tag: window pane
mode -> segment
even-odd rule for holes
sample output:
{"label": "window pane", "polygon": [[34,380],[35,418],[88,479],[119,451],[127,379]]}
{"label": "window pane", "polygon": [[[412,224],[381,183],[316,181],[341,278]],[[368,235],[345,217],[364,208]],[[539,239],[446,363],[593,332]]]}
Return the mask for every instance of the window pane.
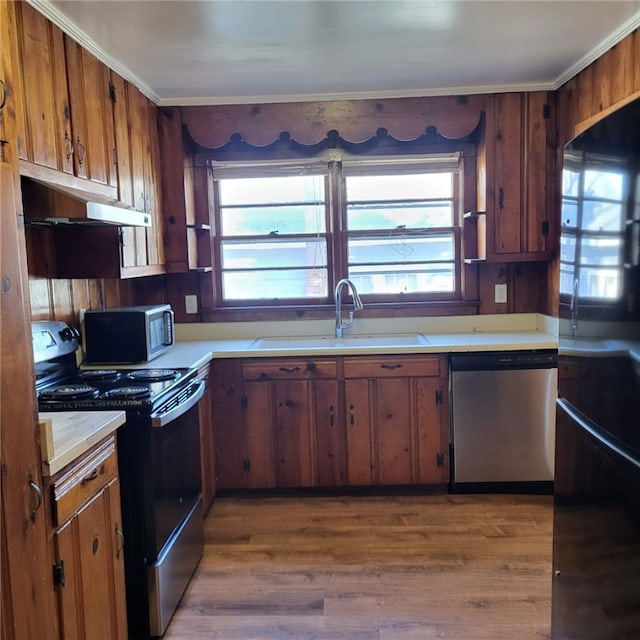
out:
{"label": "window pane", "polygon": [[281,235],[292,234],[324,233],[326,227],[324,205],[283,205],[274,207],[260,206],[248,208],[221,208],[221,222],[223,234],[239,236],[246,235],[268,235],[275,232]]}
{"label": "window pane", "polygon": [[236,269],[267,269],[308,266],[314,267],[327,265],[327,259],[326,242],[324,238],[312,239],[293,239],[258,242],[224,241],[222,245],[222,266],[223,270]]}
{"label": "window pane", "polygon": [[389,237],[350,238],[348,249],[348,260],[350,265],[359,264],[385,264],[434,261],[439,260],[454,260],[455,250],[453,233],[418,237],[411,236]]}
{"label": "window pane", "polygon": [[565,169],[562,174],[562,195],[576,197],[578,196],[579,188],[580,172],[568,170]]}
{"label": "window pane", "polygon": [[324,202],[324,177],[320,175],[310,175],[306,176],[267,177],[253,178],[227,178],[219,180],[219,197],[221,206],[276,203],[307,202]]}
{"label": "window pane", "polygon": [[224,272],[222,278],[224,300],[279,300],[295,298],[301,299],[308,298],[328,298],[327,272],[323,269],[299,269],[295,270],[251,271]]}
{"label": "window pane", "polygon": [[347,205],[347,227],[352,230],[395,229],[399,227],[416,228],[449,227],[453,226],[453,209],[451,201],[435,201],[431,202],[396,204],[379,203]]}
{"label": "window pane", "polygon": [[574,264],[567,264],[561,263],[560,270],[560,280],[559,287],[560,293],[569,295],[573,295],[573,288],[575,276]]}
{"label": "window pane", "polygon": [[570,262],[575,262],[576,256],[576,240],[575,236],[566,234],[562,234],[561,238],[560,247],[560,257],[561,261]]}
{"label": "window pane", "polygon": [[594,198],[622,201],[624,193],[624,175],[619,172],[599,170],[597,169],[586,169],[584,173],[584,187],[583,192],[585,198]]}
{"label": "window pane", "polygon": [[623,245],[622,238],[618,237],[613,238],[609,237],[599,238],[594,238],[582,237],[580,244],[580,263],[591,265],[620,265],[621,261]]}
{"label": "window pane", "polygon": [[576,201],[570,200],[563,198],[561,208],[561,223],[563,227],[577,228],[578,205]]}
{"label": "window pane", "polygon": [[351,202],[361,201],[399,200],[444,198],[449,199],[453,197],[453,172],[443,172],[441,173],[425,173],[396,175],[350,176],[346,178],[347,199]]}
{"label": "window pane", "polygon": [[609,202],[599,201],[585,200],[583,204],[583,212],[581,228],[585,230],[598,231],[622,231],[624,227],[625,213],[622,204]]}
{"label": "window pane", "polygon": [[581,267],[579,274],[579,296],[583,297],[613,299],[619,298],[621,289],[622,273],[620,269],[602,269],[587,267]]}
{"label": "window pane", "polygon": [[377,267],[363,266],[354,266],[350,267],[349,275],[361,294],[379,294],[383,295],[440,292],[453,292],[455,288],[455,272],[454,265],[450,263],[414,265],[389,265]]}

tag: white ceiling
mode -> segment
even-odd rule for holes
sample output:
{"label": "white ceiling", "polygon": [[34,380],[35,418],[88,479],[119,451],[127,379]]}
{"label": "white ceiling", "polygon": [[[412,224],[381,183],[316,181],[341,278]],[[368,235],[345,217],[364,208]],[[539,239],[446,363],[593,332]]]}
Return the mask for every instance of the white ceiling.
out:
{"label": "white ceiling", "polygon": [[210,104],[439,95],[518,90],[555,89],[640,24],[640,1],[602,0],[159,0],[28,0],[34,6],[161,105]]}

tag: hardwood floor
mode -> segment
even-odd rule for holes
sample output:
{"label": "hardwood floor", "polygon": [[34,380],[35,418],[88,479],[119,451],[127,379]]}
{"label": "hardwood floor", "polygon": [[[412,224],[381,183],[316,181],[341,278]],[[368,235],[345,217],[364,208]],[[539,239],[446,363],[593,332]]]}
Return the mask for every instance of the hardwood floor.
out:
{"label": "hardwood floor", "polygon": [[430,495],[402,497],[217,498],[205,522],[206,546],[204,556],[165,636],[165,640],[217,639],[232,640],[427,640],[431,638],[466,640],[535,640],[549,637],[550,609],[552,512],[550,496],[517,496]]}

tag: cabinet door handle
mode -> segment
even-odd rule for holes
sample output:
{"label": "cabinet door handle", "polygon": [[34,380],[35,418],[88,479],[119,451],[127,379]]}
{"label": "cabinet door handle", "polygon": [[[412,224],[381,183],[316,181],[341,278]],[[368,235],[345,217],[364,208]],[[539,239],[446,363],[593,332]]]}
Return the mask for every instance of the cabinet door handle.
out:
{"label": "cabinet door handle", "polygon": [[498,193],[498,206],[501,211],[504,207],[504,189],[500,186]]}
{"label": "cabinet door handle", "polygon": [[6,83],[2,80],[0,78],[0,88],[1,92],[0,105],[0,111],[5,107],[7,100],[7,92]]}
{"label": "cabinet door handle", "polygon": [[98,478],[99,474],[99,470],[97,466],[91,473],[86,476],[82,478],[81,484],[84,485]]}
{"label": "cabinet door handle", "polygon": [[350,415],[349,419],[350,425],[354,425],[355,423],[354,409],[354,405],[350,405],[349,409],[350,411]]}
{"label": "cabinet door handle", "polygon": [[78,162],[79,166],[82,166],[86,157],[86,148],[80,141],[80,137],[78,136],[76,143],[78,151]]}
{"label": "cabinet door handle", "polygon": [[30,472],[28,479],[28,484],[31,489],[36,495],[36,504],[34,508],[30,514],[30,520],[35,523],[36,515],[42,504],[42,490],[36,482],[32,474]]}
{"label": "cabinet door handle", "polygon": [[332,406],[330,406],[329,411],[330,415],[330,419],[329,424],[333,427],[335,423],[334,411],[334,407]]}
{"label": "cabinet door handle", "polygon": [[396,370],[402,367],[402,364],[396,363],[394,364],[382,364],[380,365],[382,369],[391,370]]}
{"label": "cabinet door handle", "polygon": [[69,134],[65,131],[64,139],[65,143],[65,149],[66,159],[69,160],[73,154],[75,150],[73,142]]}
{"label": "cabinet door handle", "polygon": [[[118,526],[118,524],[115,525],[116,547],[116,558],[119,559],[121,553],[124,549],[124,545],[125,541],[123,532]],[[118,545],[118,538],[120,542]]]}
{"label": "cabinet door handle", "polygon": [[278,369],[282,372],[288,373],[292,373],[300,371],[300,367],[298,366],[292,367],[288,367],[282,366]]}

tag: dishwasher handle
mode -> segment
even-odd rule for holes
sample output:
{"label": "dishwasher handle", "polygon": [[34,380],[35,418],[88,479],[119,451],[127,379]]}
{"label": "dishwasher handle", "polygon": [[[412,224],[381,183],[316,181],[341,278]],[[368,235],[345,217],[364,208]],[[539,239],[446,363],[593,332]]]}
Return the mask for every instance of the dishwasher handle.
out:
{"label": "dishwasher handle", "polygon": [[450,371],[479,371],[531,369],[557,368],[557,349],[547,350],[490,352],[476,352],[454,353],[450,354]]}

